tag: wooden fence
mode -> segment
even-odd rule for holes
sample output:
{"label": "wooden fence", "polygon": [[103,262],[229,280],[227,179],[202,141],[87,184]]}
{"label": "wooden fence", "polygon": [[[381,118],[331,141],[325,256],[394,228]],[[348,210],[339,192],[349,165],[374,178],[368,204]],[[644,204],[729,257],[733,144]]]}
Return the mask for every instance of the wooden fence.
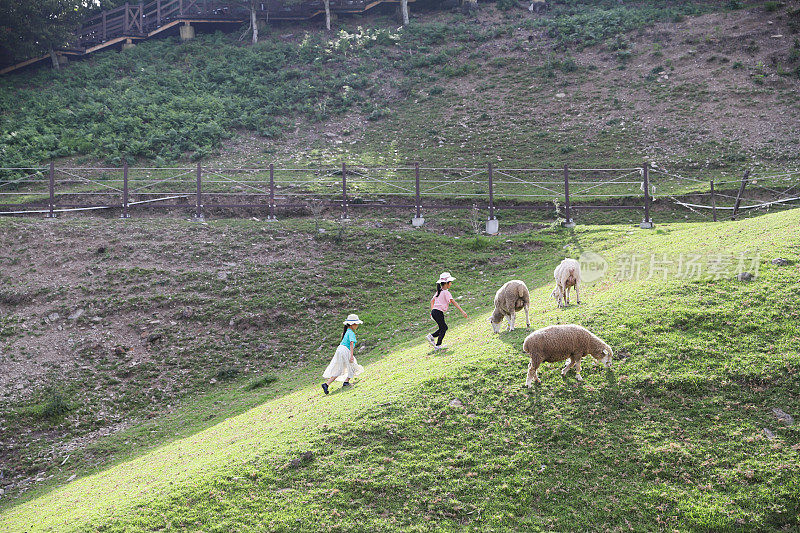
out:
{"label": "wooden fence", "polygon": [[[122,217],[127,218],[140,206],[162,209],[191,209],[196,218],[203,218],[206,211],[223,208],[259,210],[268,218],[275,218],[283,210],[321,208],[339,211],[345,219],[353,209],[406,209],[419,220],[424,210],[476,208],[487,212],[489,220],[495,219],[498,210],[553,210],[570,223],[577,209],[641,210],[645,221],[650,221],[649,171],[647,167],[635,168],[496,168],[492,163],[483,168],[414,166],[387,168],[371,168],[355,165],[311,169],[274,167],[225,169],[201,165],[181,168],[93,168],[57,167],[52,162],[47,168],[0,168],[0,215],[44,213],[51,217],[60,212],[118,209]],[[594,203],[609,198],[626,199],[612,204]]]}
{"label": "wooden fence", "polygon": [[260,168],[219,168],[200,165],[178,168],[131,167],[111,168],[57,167],[53,163],[43,168],[0,168],[0,215],[43,215],[54,218],[58,213],[115,210],[125,219],[142,207],[189,212],[201,219],[207,213],[224,209],[243,210],[273,219],[286,210],[328,209],[347,218],[352,210],[377,209],[407,210],[416,220],[422,220],[423,211],[446,209],[476,209],[486,212],[488,220],[495,220],[498,210],[549,210],[570,225],[581,210],[628,210],[642,213],[642,227],[652,227],[651,208],[654,197],[670,201],[673,207],[683,208],[711,220],[778,206],[790,206],[800,200],[800,170],[753,177],[748,170],[740,179],[707,180],[682,176],[648,165],[626,168],[499,168],[490,163],[484,167],[429,167],[420,165],[378,168],[344,164],[338,167],[294,168],[267,166]]}

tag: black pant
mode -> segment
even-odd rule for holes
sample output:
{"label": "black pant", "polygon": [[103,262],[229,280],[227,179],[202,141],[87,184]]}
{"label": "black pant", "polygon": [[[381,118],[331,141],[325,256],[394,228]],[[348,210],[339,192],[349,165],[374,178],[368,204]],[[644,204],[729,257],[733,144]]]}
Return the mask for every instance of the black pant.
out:
{"label": "black pant", "polygon": [[445,334],[448,328],[445,322],[444,314],[441,310],[437,309],[432,309],[430,314],[440,328],[432,334],[435,337],[437,337],[437,341],[436,346],[441,345]]}

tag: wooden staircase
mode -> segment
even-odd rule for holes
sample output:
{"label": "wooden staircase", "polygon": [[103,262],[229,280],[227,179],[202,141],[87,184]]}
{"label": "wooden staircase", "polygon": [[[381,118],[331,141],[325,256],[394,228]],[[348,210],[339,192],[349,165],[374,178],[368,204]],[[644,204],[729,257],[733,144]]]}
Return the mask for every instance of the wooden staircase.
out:
{"label": "wooden staircase", "polygon": [[[84,21],[76,32],[75,38],[70,47],[57,51],[58,55],[80,57],[122,43],[146,39],[163,33],[182,24],[221,24],[244,23],[250,20],[250,10],[236,3],[217,0],[154,0],[149,2],[128,3],[111,10],[107,10]],[[280,0],[258,0],[258,19],[293,21],[306,20],[325,13],[322,0],[310,0],[297,3],[286,4]],[[330,0],[331,12],[337,14],[358,13],[366,11],[379,4],[397,4],[400,0]],[[49,60],[49,55],[45,55],[0,68],[0,74],[5,74],[40,61]]]}

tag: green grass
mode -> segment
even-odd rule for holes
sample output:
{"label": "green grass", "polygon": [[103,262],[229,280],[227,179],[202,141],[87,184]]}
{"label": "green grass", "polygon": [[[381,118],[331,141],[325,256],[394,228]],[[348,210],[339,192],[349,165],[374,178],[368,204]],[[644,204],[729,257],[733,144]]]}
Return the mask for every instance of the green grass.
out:
{"label": "green grass", "polygon": [[[532,326],[573,322],[583,324],[606,339],[616,351],[613,370],[585,364],[583,385],[570,374],[562,381],[556,365],[544,365],[541,387],[523,388],[526,359],[520,350],[525,329],[492,337],[487,321],[494,281],[488,283],[464,266],[450,266],[459,280],[454,292],[467,299],[480,295],[467,320],[450,317],[450,352],[433,354],[423,342],[407,336],[394,337],[383,320],[416,322],[425,313],[418,301],[384,307],[380,313],[358,310],[367,317],[358,339],[390,346],[367,353],[365,373],[353,389],[322,396],[318,378],[325,361],[279,376],[280,389],[267,392],[262,403],[218,423],[60,487],[38,493],[22,504],[5,503],[0,522],[5,531],[96,529],[102,531],[187,530],[229,531],[276,530],[553,530],[666,529],[684,531],[790,530],[800,527],[799,426],[781,427],[770,412],[774,406],[796,415],[800,410],[797,312],[792,303],[800,294],[800,279],[795,262],[783,268],[770,264],[772,257],[797,258],[799,210],[741,221],[716,224],[664,224],[651,233],[624,226],[580,226],[573,231],[555,230],[553,247],[518,255],[502,275],[524,278],[533,292]],[[613,276],[628,254],[728,254],[733,257],[760,249],[759,278],[742,284],[725,275],[720,279],[619,280]],[[548,298],[553,257],[596,250],[611,262],[610,275],[583,290],[584,305],[556,311]],[[442,239],[438,249],[451,254],[464,244]],[[292,461],[308,450],[314,457],[295,466]],[[762,428],[770,428],[777,437],[768,441]],[[425,322],[408,332],[420,335]],[[449,407],[455,397],[464,407]]]}
{"label": "green grass", "polygon": [[[179,220],[113,220],[97,225],[98,219],[18,220],[2,219],[2,277],[0,337],[3,364],[30,363],[38,357],[36,348],[27,350],[27,342],[60,333],[42,319],[55,311],[70,338],[63,342],[75,357],[63,363],[38,365],[43,375],[35,383],[56,385],[72,409],[63,418],[17,416],[39,408],[40,399],[35,395],[11,400],[11,389],[3,392],[0,423],[14,438],[6,442],[8,455],[2,460],[8,472],[58,474],[62,480],[86,467],[120,459],[131,452],[208,425],[207,417],[250,406],[276,387],[284,390],[287,368],[328,363],[328,349],[340,334],[337,318],[343,309],[358,312],[372,323],[373,336],[361,340],[360,348],[383,350],[425,328],[425,316],[411,322],[391,310],[417,301],[431,290],[430,273],[455,263],[475,272],[487,271],[483,279],[466,280],[462,286],[474,298],[487,296],[489,288],[524,259],[504,257],[505,243],[494,238],[476,251],[470,245],[469,213],[441,213],[434,226],[460,239],[438,235],[433,231],[408,232],[407,220],[381,219],[399,229],[380,230],[369,221],[348,224],[340,241],[340,224],[322,220],[326,234],[318,234],[311,219],[285,219],[269,224],[248,220],[209,220],[205,225]],[[52,440],[69,440],[124,423],[147,428],[98,446],[75,450],[64,470],[50,460]],[[38,246],[40,231],[54,232],[50,243],[71,243],[57,254],[71,281],[38,278],[43,258],[54,253],[52,247]],[[153,428],[150,419],[173,411],[178,404],[192,406],[197,395],[224,388],[231,396],[219,405],[204,402],[174,423]],[[543,251],[558,248],[557,230],[550,227],[552,219],[545,223],[548,231],[534,233],[543,261],[553,262]],[[240,389],[263,376],[280,373],[280,382],[242,395]],[[95,327],[113,333],[103,342],[80,342],[80,337]],[[87,311],[77,321],[63,320],[78,307]],[[366,306],[374,290],[382,290],[383,299]],[[312,346],[298,343],[299,338],[314,338]],[[360,283],[353,287],[353,270],[358,270]],[[186,418],[196,418],[199,425],[187,427]],[[219,279],[219,271],[228,271],[227,279]]]}

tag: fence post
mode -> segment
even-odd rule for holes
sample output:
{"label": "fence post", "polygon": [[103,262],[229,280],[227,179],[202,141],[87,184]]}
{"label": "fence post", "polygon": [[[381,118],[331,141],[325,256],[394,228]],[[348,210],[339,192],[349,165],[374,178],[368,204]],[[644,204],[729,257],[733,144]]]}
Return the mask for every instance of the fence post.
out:
{"label": "fence post", "polygon": [[161,27],[161,0],[157,0],[157,9],[156,13],[157,19],[157,27]]}
{"label": "fence post", "polygon": [[270,202],[269,210],[269,214],[268,219],[272,220],[276,220],[275,211],[275,206],[274,193],[275,189],[274,184],[274,164],[271,163],[269,167],[270,173],[270,197],[269,204]]}
{"label": "fence post", "polygon": [[106,11],[103,11],[102,16],[102,25],[103,37],[103,41],[107,40],[107,15]]}
{"label": "fence post", "polygon": [[193,217],[197,220],[203,220],[204,216],[202,212],[202,202],[201,181],[201,177],[202,171],[200,162],[198,162],[196,172],[196,211]]}
{"label": "fence post", "polygon": [[127,1],[124,6],[123,29],[123,35],[127,35],[129,27],[129,4]]}
{"label": "fence post", "polygon": [[717,223],[717,217],[716,202],[714,185],[714,181],[715,180],[711,179],[710,184],[710,189],[712,208],[713,221]]}
{"label": "fence post", "polygon": [[347,193],[346,178],[346,164],[342,163],[342,216],[343,221],[348,219]]}
{"label": "fence post", "polygon": [[129,200],[128,175],[129,166],[126,159],[123,165],[123,201],[122,205],[123,211],[119,218],[126,219],[130,217],[128,210]]}
{"label": "fence post", "polygon": [[54,172],[55,174],[54,166],[54,162],[51,161],[49,167],[49,212],[50,213],[46,214],[46,218],[55,218],[54,207],[55,200],[54,199]]}
{"label": "fence post", "polygon": [[575,227],[575,223],[571,217],[570,207],[569,186],[569,174],[568,165],[565,163],[563,173],[564,177],[565,195],[565,220],[560,224],[564,227],[570,228]]}
{"label": "fence post", "polygon": [[142,1],[139,4],[139,32],[140,34],[144,33],[143,18],[143,9],[144,5]]}
{"label": "fence post", "polygon": [[499,223],[496,218],[494,212],[493,189],[493,167],[491,162],[489,162],[487,171],[488,171],[489,204],[489,217],[486,223],[486,233],[492,235],[498,233],[499,229]]}
{"label": "fence post", "polygon": [[650,199],[649,169],[649,165],[646,161],[643,168],[643,171],[644,206],[644,219],[640,224],[640,228],[647,229],[652,229],[654,226],[650,216]]}
{"label": "fence post", "polygon": [[421,215],[420,187],[419,169],[419,165],[418,161],[415,165],[415,198],[416,216],[412,220],[412,226],[417,227],[424,225],[424,219]]}
{"label": "fence post", "polygon": [[742,178],[733,209],[731,220],[735,220],[740,204],[742,195],[746,186],[748,178],[749,178],[750,170],[748,168]]}
{"label": "fence post", "polygon": [[183,4],[183,0],[179,0],[179,14],[182,16],[184,12]]}

